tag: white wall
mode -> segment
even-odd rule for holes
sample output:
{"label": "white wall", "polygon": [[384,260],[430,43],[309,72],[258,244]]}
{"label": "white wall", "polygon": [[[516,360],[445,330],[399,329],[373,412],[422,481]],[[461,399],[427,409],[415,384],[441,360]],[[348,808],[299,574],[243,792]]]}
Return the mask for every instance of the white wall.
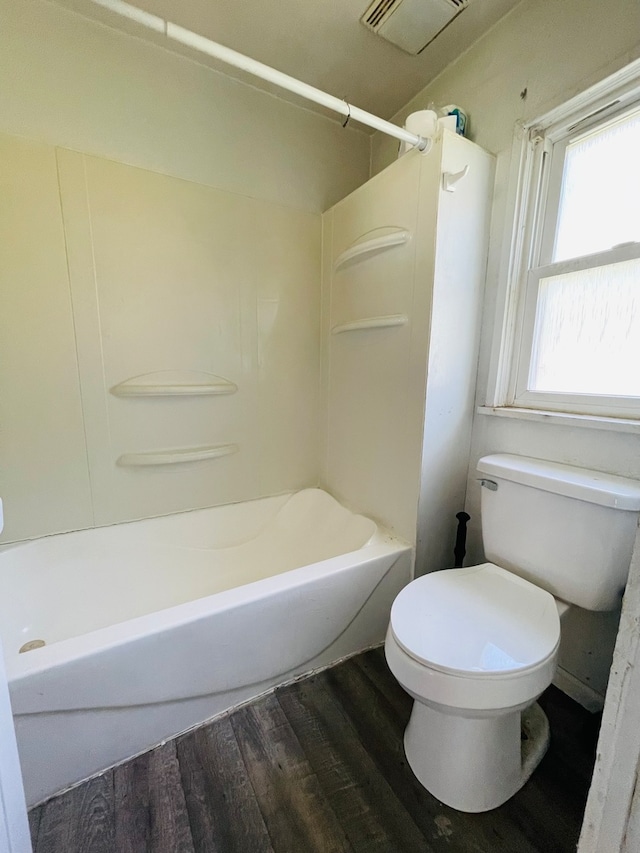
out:
{"label": "white wall", "polygon": [[[515,122],[530,119],[559,104],[640,56],[640,4],[635,0],[524,0],[483,38],[446,69],[394,118],[402,122],[407,114],[432,102],[438,104],[457,103],[470,113],[471,137],[498,157],[482,337],[477,402],[485,403],[496,310],[500,308],[498,297],[502,283],[501,259],[505,246],[505,200]],[[476,415],[473,433],[467,507],[472,516],[469,557],[473,561],[480,556],[479,527],[479,489],[475,482],[475,463],[482,454],[496,451],[513,452],[640,477],[639,435]],[[372,166],[375,173],[395,157],[395,144],[377,134],[373,141]]]}
{"label": "white wall", "polygon": [[[323,271],[323,388],[327,421],[323,479],[329,490],[348,506],[371,516],[416,546],[416,573],[452,566],[457,513],[463,507],[475,389],[478,345],[494,159],[470,142],[447,130],[428,154],[411,151],[323,215],[324,258]],[[468,177],[451,193],[442,188],[441,173],[457,174],[468,168]],[[380,327],[349,329],[349,325],[373,319],[381,321]],[[382,247],[378,241],[393,235],[400,242]],[[388,317],[403,319],[405,324],[385,327]]]}
{"label": "white wall", "polygon": [[[506,200],[515,122],[535,118],[626,65],[640,55],[640,2],[631,0],[525,0],[487,34],[446,69],[394,117],[401,124],[408,113],[432,103],[440,104],[457,103],[469,112],[471,138],[498,156],[476,402],[481,406],[486,400],[491,355],[504,298],[504,254],[508,247],[509,224],[506,220]],[[469,528],[467,564],[482,560],[480,529],[480,494],[475,467],[480,456],[494,451],[511,452],[593,468],[627,476],[640,477],[640,435],[636,434],[476,414],[472,434],[466,508],[473,518]],[[563,624],[563,642],[560,654],[564,689],[583,701],[596,703],[605,690],[617,624],[616,615],[589,614],[575,609]],[[377,134],[372,143],[372,171],[377,172],[395,157],[396,144]]]}
{"label": "white wall", "polygon": [[17,747],[3,653],[0,647],[0,849],[5,853],[31,853],[32,849]]}
{"label": "white wall", "polygon": [[[186,58],[42,0],[0,0],[0,144],[2,150],[0,230],[8,250],[0,259],[2,421],[0,464],[7,516],[2,542],[253,497],[316,484],[318,476],[320,212],[368,178],[369,138],[362,133],[242,83]],[[238,394],[217,397],[120,399],[109,388],[139,374],[169,370],[201,371],[221,375],[238,385]],[[221,459],[162,468],[124,469],[115,462],[124,453],[235,443],[239,452]]]}
{"label": "white wall", "polygon": [[[427,158],[414,151],[323,215],[323,236],[325,241],[323,337],[327,435],[321,482],[344,504],[369,516],[411,543],[415,543],[424,403],[435,242],[434,236],[441,146]],[[376,238],[393,232],[407,235],[406,241],[388,249],[365,252],[341,263],[344,253],[355,252]],[[332,333],[333,329],[349,323],[388,316],[405,317],[405,325]]]}
{"label": "white wall", "polygon": [[[318,478],[320,299],[320,216],[146,170],[0,133],[0,243],[7,248],[0,255],[0,355],[1,489],[7,507],[3,542],[247,499],[315,485]],[[206,458],[184,461],[193,452]]]}
{"label": "white wall", "polygon": [[90,153],[224,189],[320,213],[367,179],[369,164],[369,137],[354,128],[343,129],[337,122],[281,100],[163,48],[89,20],[54,3],[37,0],[0,0],[0,30],[3,39],[0,54],[0,130]]}

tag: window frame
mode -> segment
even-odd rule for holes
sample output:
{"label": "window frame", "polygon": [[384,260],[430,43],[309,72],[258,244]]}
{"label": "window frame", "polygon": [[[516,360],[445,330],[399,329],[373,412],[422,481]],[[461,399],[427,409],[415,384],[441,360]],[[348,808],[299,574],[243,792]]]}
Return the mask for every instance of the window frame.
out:
{"label": "window frame", "polygon": [[550,274],[588,268],[640,257],[640,243],[623,244],[608,250],[564,261],[551,262],[555,239],[566,147],[603,124],[619,119],[640,108],[640,59],[575,98],[535,120],[517,125],[514,141],[507,210],[513,214],[512,227],[505,230],[506,250],[502,261],[507,270],[503,276],[504,300],[499,300],[487,402],[488,407],[575,415],[598,418],[640,419],[640,398],[560,393],[533,392],[526,389],[531,359],[539,280]]}

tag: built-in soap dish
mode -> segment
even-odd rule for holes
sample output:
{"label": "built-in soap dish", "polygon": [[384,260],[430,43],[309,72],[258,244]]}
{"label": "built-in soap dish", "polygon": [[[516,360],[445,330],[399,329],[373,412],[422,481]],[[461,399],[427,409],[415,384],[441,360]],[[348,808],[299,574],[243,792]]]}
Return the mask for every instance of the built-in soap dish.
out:
{"label": "built-in soap dish", "polygon": [[44,647],[47,643],[41,639],[34,639],[23,644],[19,649],[19,653],[27,652],[35,649]]}
{"label": "built-in soap dish", "polygon": [[238,389],[236,384],[222,377],[209,373],[194,371],[160,371],[130,378],[116,385],[110,389],[111,394],[117,397],[152,397],[175,396],[226,395],[235,393]]}

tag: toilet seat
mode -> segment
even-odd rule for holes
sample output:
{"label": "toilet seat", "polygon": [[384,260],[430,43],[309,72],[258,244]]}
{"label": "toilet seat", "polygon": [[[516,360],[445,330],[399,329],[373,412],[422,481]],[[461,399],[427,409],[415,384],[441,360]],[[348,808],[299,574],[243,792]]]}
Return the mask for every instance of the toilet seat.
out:
{"label": "toilet seat", "polygon": [[521,677],[538,668],[556,655],[560,637],[560,623],[555,600],[550,593],[491,563],[472,567],[440,571],[418,578],[405,587],[396,598],[391,610],[390,631],[398,646],[417,663],[441,673],[475,680]]}

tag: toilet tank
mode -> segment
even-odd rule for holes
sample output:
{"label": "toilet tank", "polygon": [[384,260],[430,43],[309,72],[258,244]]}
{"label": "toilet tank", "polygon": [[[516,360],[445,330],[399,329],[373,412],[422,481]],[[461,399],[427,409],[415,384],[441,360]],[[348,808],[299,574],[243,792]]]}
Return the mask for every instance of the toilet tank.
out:
{"label": "toilet tank", "polygon": [[566,602],[594,611],[613,610],[619,605],[626,583],[640,510],[640,482],[596,471],[509,454],[493,454],[480,459],[476,468],[480,474],[482,531],[486,558],[545,589]]}

